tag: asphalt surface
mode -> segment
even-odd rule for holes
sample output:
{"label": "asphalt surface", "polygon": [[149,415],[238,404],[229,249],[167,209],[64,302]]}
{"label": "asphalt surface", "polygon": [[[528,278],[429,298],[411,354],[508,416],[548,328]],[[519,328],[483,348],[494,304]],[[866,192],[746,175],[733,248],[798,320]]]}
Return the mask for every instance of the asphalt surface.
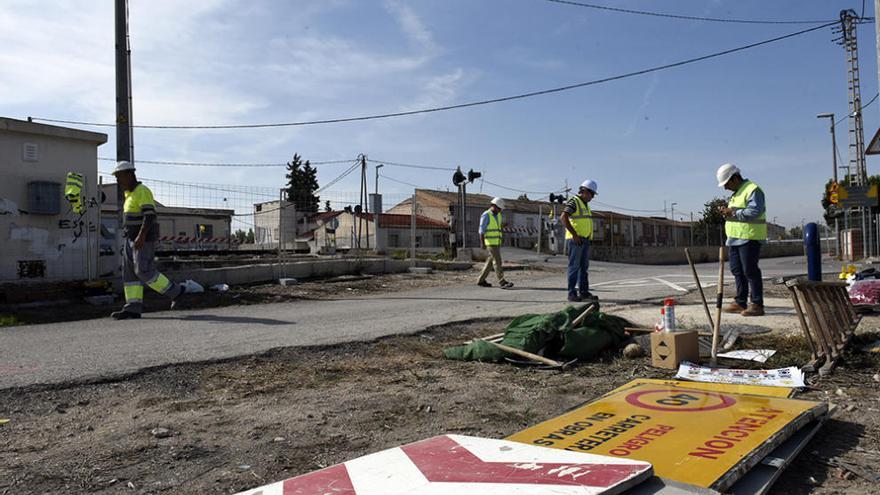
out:
{"label": "asphalt surface", "polygon": [[[429,326],[484,317],[501,317],[533,312],[553,312],[567,305],[564,274],[533,271],[534,278],[521,279],[513,290],[489,289],[470,285],[427,289],[346,299],[330,299],[147,314],[142,319],[119,322],[108,319],[0,328],[0,388],[113,377],[149,367],[247,355],[279,347],[317,345],[372,339],[386,335],[418,332]],[[655,266],[594,262],[591,267],[591,290],[606,303],[622,303],[686,293],[696,287],[688,266]],[[804,273],[805,265],[801,257],[761,260],[765,278]],[[564,258],[537,258],[526,252],[511,252],[508,259],[565,266]],[[698,267],[703,286],[710,286],[717,279],[717,264],[705,264]]]}

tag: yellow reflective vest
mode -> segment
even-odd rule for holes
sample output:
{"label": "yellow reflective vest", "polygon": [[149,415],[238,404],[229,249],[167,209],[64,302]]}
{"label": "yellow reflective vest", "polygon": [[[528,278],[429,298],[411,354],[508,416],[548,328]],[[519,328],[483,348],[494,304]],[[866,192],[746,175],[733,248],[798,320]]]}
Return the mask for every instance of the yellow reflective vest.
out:
{"label": "yellow reflective vest", "polygon": [[[727,219],[725,225],[725,230],[727,237],[732,238],[763,241],[767,239],[768,235],[765,210],[758,218],[744,221],[735,219]],[[736,210],[747,208],[748,200],[754,191],[762,190],[759,186],[747,179],[740,187],[731,198],[727,207]]]}
{"label": "yellow reflective vest", "polygon": [[[156,215],[156,209],[154,199],[151,190],[141,183],[138,183],[132,191],[124,191],[124,195],[125,199],[123,207],[124,223],[124,228],[126,235],[129,239],[134,239],[138,234],[146,215]],[[154,240],[158,235],[157,229],[154,228],[147,236],[147,240]]]}
{"label": "yellow reflective vest", "polygon": [[484,234],[484,238],[486,246],[500,246],[502,241],[502,215],[500,211],[497,215],[492,213],[491,209],[486,211],[488,218],[488,223],[486,231]]}
{"label": "yellow reflective vest", "polygon": [[[579,237],[591,239],[593,234],[593,223],[591,210],[588,204],[584,203],[582,199],[578,196],[574,196],[576,207],[576,211],[568,216],[572,226]],[[570,231],[566,228],[566,239],[572,239],[573,237]]]}
{"label": "yellow reflective vest", "polygon": [[86,209],[83,199],[83,195],[84,179],[82,175],[74,172],[69,172],[66,178],[65,193],[65,197],[70,204],[74,212],[80,214],[84,213]]}

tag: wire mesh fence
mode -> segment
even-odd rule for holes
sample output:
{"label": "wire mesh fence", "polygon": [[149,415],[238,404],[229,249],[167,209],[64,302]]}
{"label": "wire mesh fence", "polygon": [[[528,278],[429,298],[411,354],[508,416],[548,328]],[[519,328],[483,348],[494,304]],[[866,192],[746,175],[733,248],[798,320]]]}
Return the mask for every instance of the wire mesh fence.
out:
{"label": "wire mesh fence", "polygon": [[[160,246],[166,250],[207,249],[228,249],[245,247],[255,249],[291,249],[297,240],[311,238],[316,227],[315,217],[324,212],[361,208],[365,211],[371,211],[370,205],[361,205],[361,193],[348,191],[321,191],[317,197],[317,212],[313,201],[308,208],[303,205],[310,202],[290,201],[284,189],[270,187],[233,184],[184,182],[139,177],[140,181],[150,189],[157,204]],[[101,174],[105,194],[109,199],[104,206],[106,223],[111,224],[115,221],[113,213],[116,208],[115,180],[111,174]],[[383,194],[383,211],[388,209],[410,197],[409,193]]]}

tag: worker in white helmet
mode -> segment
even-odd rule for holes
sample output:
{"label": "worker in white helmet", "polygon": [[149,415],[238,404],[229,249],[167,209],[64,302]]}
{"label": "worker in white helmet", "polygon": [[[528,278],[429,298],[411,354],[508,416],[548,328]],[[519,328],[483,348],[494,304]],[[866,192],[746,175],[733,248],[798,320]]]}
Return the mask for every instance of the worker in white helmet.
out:
{"label": "worker in white helmet", "polygon": [[143,310],[144,285],[161,294],[172,299],[172,310],[176,305],[177,298],[186,291],[183,286],[172,282],[155,267],[155,245],[158,238],[158,224],[156,218],[156,206],[151,190],[136,179],[134,164],[127,161],[119,161],[113,173],[124,193],[123,213],[124,217],[123,230],[124,234],[123,261],[123,286],[125,298],[125,305],[121,310],[112,313],[111,317],[118,320],[140,318]]}
{"label": "worker in white helmet", "polygon": [[488,254],[485,265],[478,279],[477,285],[483,287],[492,287],[486,279],[494,266],[500,288],[507,289],[513,287],[512,283],[505,280],[502,265],[501,251],[502,239],[502,211],[505,206],[504,199],[496,197],[492,200],[489,208],[481,216],[479,227],[479,232],[482,246],[487,250]]}
{"label": "worker in white helmet", "polygon": [[598,185],[594,180],[586,180],[580,186],[577,194],[569,198],[560,217],[562,223],[566,230],[566,239],[569,258],[567,275],[568,287],[568,302],[580,302],[586,299],[597,299],[589,292],[589,279],[588,275],[589,265],[590,245],[593,233],[593,226],[592,213],[588,203],[597,195]]}
{"label": "worker in white helmet", "polygon": [[763,190],[755,183],[742,177],[741,172],[735,165],[727,163],[721,166],[716,173],[718,186],[734,193],[726,207],[720,210],[725,219],[726,244],[728,248],[730,268],[735,280],[736,292],[734,301],[723,308],[726,313],[737,313],[743,316],[764,316],[762,272],[759,267],[760,252],[762,245],[767,239],[767,230],[765,198]]}

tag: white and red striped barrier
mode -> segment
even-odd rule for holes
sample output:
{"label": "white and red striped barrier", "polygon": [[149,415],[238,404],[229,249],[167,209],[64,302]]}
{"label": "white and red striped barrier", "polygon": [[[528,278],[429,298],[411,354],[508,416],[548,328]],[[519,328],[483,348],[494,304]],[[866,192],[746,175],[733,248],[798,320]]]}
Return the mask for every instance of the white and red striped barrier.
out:
{"label": "white and red striped barrier", "polygon": [[539,232],[537,228],[521,227],[504,227],[501,232],[508,233],[518,233],[531,234],[535,235]]}
{"label": "white and red striped barrier", "polygon": [[240,240],[236,238],[222,237],[205,237],[183,236],[160,236],[159,241],[162,242],[191,243],[226,243],[237,244],[248,243],[250,242]]}
{"label": "white and red striped barrier", "polygon": [[611,495],[620,493],[652,476],[652,465],[646,462],[540,447],[507,441],[455,435],[444,435],[372,454],[280,482],[243,492],[239,495],[465,495]]}

